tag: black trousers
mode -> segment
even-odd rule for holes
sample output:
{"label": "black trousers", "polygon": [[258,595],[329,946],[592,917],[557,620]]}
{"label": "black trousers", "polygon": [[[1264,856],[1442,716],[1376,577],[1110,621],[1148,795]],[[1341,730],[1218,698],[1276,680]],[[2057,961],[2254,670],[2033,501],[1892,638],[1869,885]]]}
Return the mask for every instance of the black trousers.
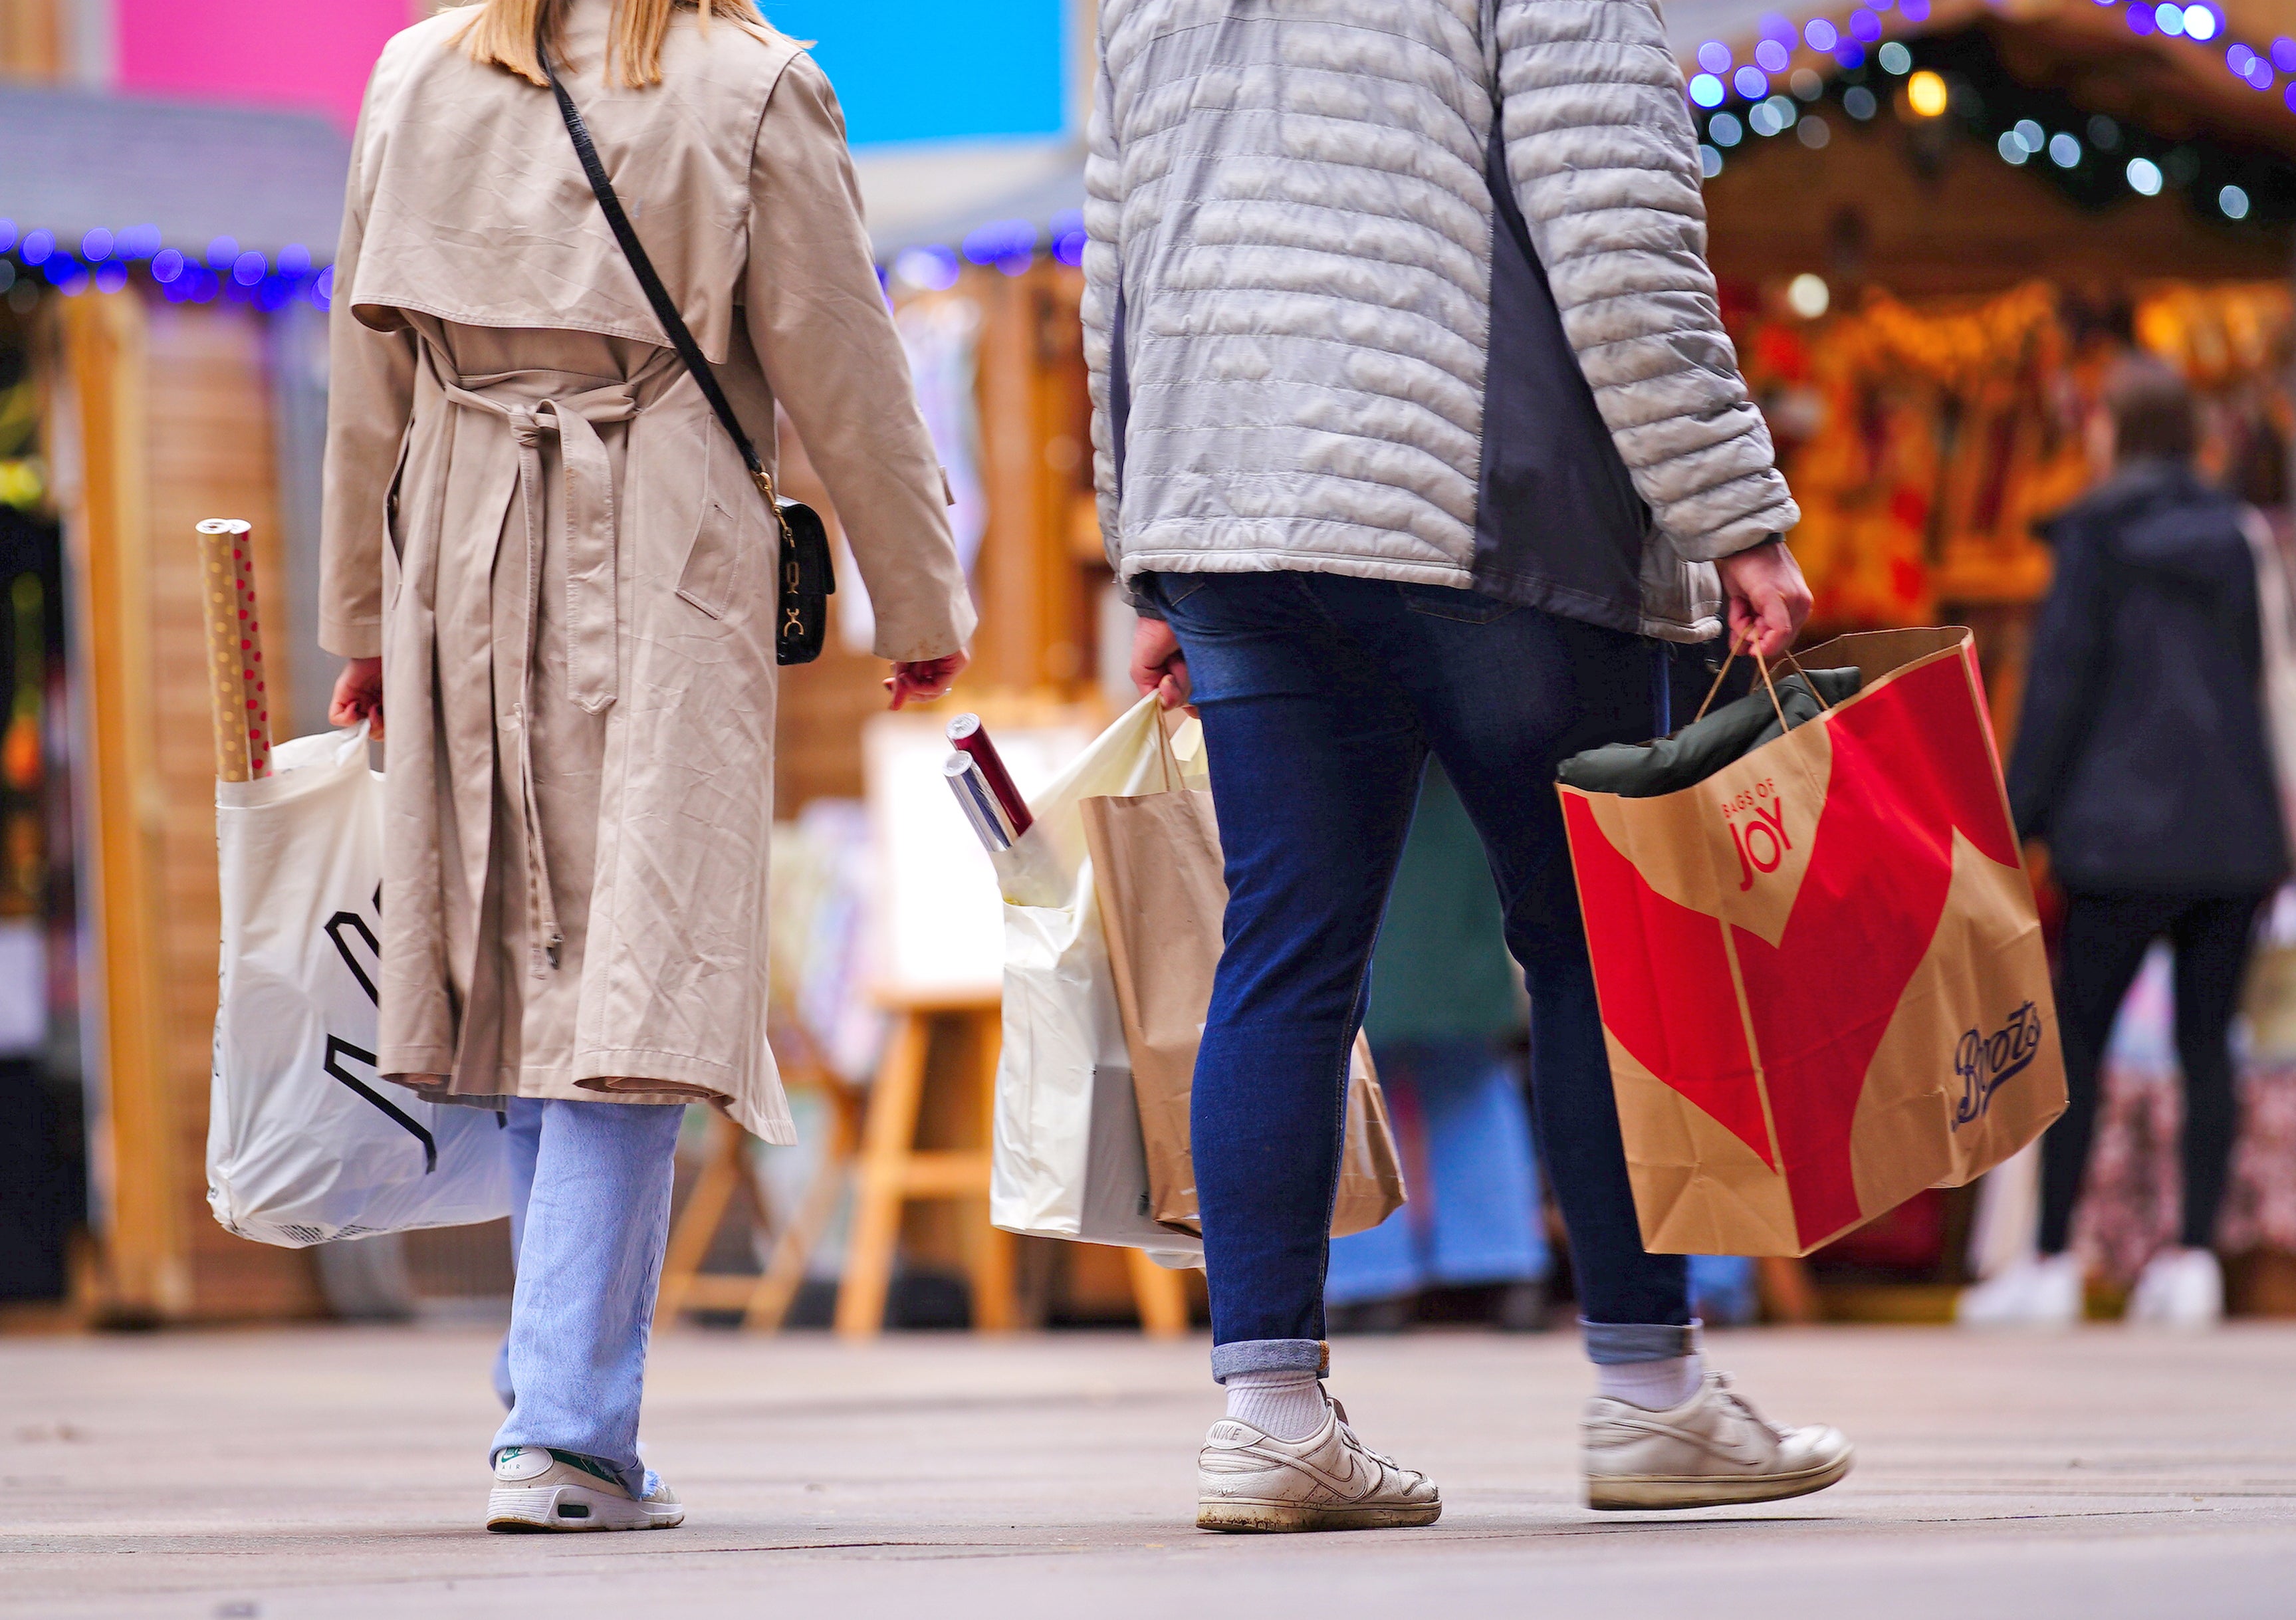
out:
{"label": "black trousers", "polygon": [[2267,896],[2208,896],[2129,893],[2071,895],[2064,926],[2057,991],[2069,1094],[2069,1109],[2044,1137],[2040,1252],[2062,1253],[2089,1158],[2100,1100],[2102,1063],[2117,1013],[2153,940],[2165,936],[2174,949],[2175,1027],[2185,1089],[2181,1243],[2193,1248],[2210,1246],[2226,1182],[2238,1122],[2229,1032],[2247,968],[2254,919]]}

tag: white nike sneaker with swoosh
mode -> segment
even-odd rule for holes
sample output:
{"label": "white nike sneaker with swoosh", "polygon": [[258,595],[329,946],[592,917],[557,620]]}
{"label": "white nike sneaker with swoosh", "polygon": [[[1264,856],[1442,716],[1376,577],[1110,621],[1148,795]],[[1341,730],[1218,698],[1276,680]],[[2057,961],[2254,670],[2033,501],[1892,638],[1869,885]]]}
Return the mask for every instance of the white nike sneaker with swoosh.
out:
{"label": "white nike sneaker with swoosh", "polygon": [[676,1527],[685,1513],[674,1492],[655,1477],[646,1496],[635,1499],[604,1465],[574,1453],[540,1447],[506,1446],[496,1457],[488,1509],[488,1530],[504,1534],[640,1530]]}
{"label": "white nike sneaker with swoosh", "polygon": [[1433,1524],[1441,1513],[1439,1492],[1431,1480],[1364,1446],[1349,1424],[1344,1408],[1326,1396],[1326,1420],[1316,1434],[1297,1441],[1283,1441],[1239,1419],[1224,1419],[1212,1427],[1199,1458],[1199,1528],[1231,1532],[1285,1533],[1417,1526]]}
{"label": "white nike sneaker with swoosh", "polygon": [[1767,1422],[1732,1387],[1726,1374],[1709,1372],[1697,1393],[1673,1409],[1652,1411],[1614,1398],[1595,1397],[1587,1403],[1583,1428],[1588,1507],[1600,1510],[1662,1510],[1751,1503],[1794,1497],[1824,1489],[1848,1475],[1854,1450],[1841,1432],[1826,1425],[1791,1428]]}

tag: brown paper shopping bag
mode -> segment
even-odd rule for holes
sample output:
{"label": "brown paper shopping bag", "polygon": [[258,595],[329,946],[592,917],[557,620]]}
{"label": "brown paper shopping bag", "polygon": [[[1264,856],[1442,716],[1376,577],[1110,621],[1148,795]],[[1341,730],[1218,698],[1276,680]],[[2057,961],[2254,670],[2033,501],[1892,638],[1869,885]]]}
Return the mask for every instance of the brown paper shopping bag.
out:
{"label": "brown paper shopping bag", "polygon": [[1643,1239],[1653,1253],[1803,1255],[1931,1186],[1964,1184],[2032,1141],[2066,1105],[2058,1026],[2034,902],[2013,829],[1968,631],[1947,627],[1849,635],[1800,657],[1808,669],[1856,665],[1859,692],[1684,790],[1642,798],[1561,789]]}
{"label": "brown paper shopping bag", "polygon": [[[1227,897],[1218,829],[1210,792],[1184,786],[1176,766],[1168,790],[1132,797],[1088,798],[1081,804],[1111,970],[1133,1068],[1155,1220],[1193,1234],[1200,1231],[1190,1137],[1190,1101],[1194,1065],[1222,946],[1222,921]],[[1375,1227],[1406,1199],[1400,1163],[1367,1044],[1358,1034],[1351,1060],[1343,1157],[1331,1235],[1341,1236]]]}

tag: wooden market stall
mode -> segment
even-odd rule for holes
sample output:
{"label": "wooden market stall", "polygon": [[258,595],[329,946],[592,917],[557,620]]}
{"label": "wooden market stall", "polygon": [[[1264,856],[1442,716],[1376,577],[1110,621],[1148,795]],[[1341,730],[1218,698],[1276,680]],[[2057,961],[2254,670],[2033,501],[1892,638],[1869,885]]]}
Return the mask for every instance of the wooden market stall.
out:
{"label": "wooden market stall", "polygon": [[224,1232],[207,1210],[203,1167],[219,927],[197,522],[217,515],[250,520],[272,648],[268,698],[283,719],[308,719],[308,689],[321,676],[307,613],[323,400],[324,269],[303,243],[333,241],[348,143],[330,124],[308,117],[137,102],[89,92],[1,86],[0,353],[22,425],[0,451],[0,496],[32,523],[60,534],[64,659],[48,724],[48,1068],[83,1099],[88,1239],[78,1248],[63,1320],[127,1324],[309,1316],[325,1310],[310,1255],[254,1245]]}
{"label": "wooden market stall", "polygon": [[[307,1256],[249,1244],[221,1231],[206,1210],[203,1164],[218,925],[201,582],[193,525],[220,511],[254,523],[258,577],[268,601],[291,602],[282,551],[265,317],[250,305],[170,305],[132,290],[44,301],[33,331],[47,395],[46,423],[76,621],[74,671],[85,717],[84,782],[91,1043],[101,1055],[102,1102],[90,1123],[100,1240],[86,1285],[94,1313],[114,1321],[228,1319],[316,1313],[322,1307]],[[275,664],[275,701],[291,704],[291,659]]]}

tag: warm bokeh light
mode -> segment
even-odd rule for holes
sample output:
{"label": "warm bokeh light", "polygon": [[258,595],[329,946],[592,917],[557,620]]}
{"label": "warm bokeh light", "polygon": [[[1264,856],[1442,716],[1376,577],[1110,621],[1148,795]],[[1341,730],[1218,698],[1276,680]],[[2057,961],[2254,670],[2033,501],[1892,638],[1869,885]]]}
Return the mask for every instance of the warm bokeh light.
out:
{"label": "warm bokeh light", "polygon": [[1920,117],[1931,118],[1941,116],[1948,109],[1949,99],[1948,87],[1942,77],[1934,71],[1924,70],[1913,74],[1907,82],[1908,103],[1914,112]]}
{"label": "warm bokeh light", "polygon": [[1816,274],[1806,273],[1793,277],[1786,290],[1786,301],[1794,314],[1807,320],[1815,320],[1824,315],[1830,307],[1830,290],[1825,281]]}

